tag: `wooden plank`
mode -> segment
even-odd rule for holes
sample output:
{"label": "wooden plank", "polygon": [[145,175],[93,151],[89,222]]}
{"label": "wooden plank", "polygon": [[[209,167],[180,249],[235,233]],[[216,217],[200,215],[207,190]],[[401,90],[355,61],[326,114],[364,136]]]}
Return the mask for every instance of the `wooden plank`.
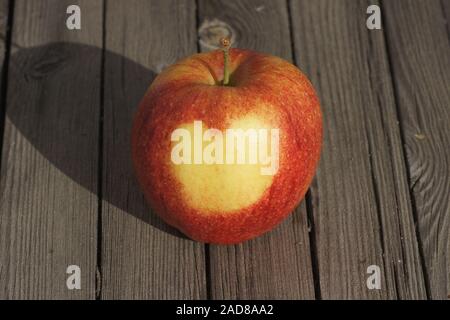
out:
{"label": "wooden plank", "polygon": [[[0,191],[0,299],[93,299],[95,295],[97,195],[97,169],[101,50],[91,46],[101,46],[102,32],[102,1],[90,0],[69,1],[55,0],[30,1],[16,0],[12,40],[18,48],[11,57],[9,67],[7,106]],[[66,27],[66,8],[72,4],[78,4],[82,9],[82,29],[70,31]],[[68,290],[66,269],[70,265],[78,265],[81,269],[81,290]]]}
{"label": "wooden plank", "polygon": [[[306,209],[304,201],[297,210],[279,226],[271,232],[258,238],[239,245],[229,246],[210,246],[211,290],[211,298],[219,299],[311,299],[315,297],[310,255]],[[200,21],[199,33],[202,50],[207,50],[213,47],[223,35],[231,35],[234,40],[234,46],[256,50],[276,55],[288,60],[292,60],[287,8],[285,1],[212,1],[200,0],[198,12]]]}
{"label": "wooden plank", "polygon": [[436,299],[447,299],[450,289],[450,239],[449,235],[450,225],[450,161],[448,154],[450,143],[450,58],[449,31],[445,14],[448,18],[448,1],[401,1],[384,1],[383,6],[396,91],[400,122],[403,134],[409,173],[409,182],[414,201],[414,207],[418,225],[418,230],[428,277],[428,282],[431,298]]}
{"label": "wooden plank", "polygon": [[444,23],[446,24],[447,30],[447,36],[450,37],[450,2],[448,1],[441,0],[440,4],[441,4],[444,14]]}
{"label": "wooden plank", "polygon": [[157,73],[180,58],[196,52],[195,6],[182,0],[160,1],[118,1],[108,1],[106,11],[105,98],[104,115],[103,198],[102,229],[103,233],[102,250],[102,288],[101,297],[107,299],[206,299],[206,287],[204,245],[185,238],[159,220],[146,204],[136,182],[130,159],[130,134],[133,113],[149,85]]}
{"label": "wooden plank", "polygon": [[6,74],[6,68],[5,68],[7,61],[4,60],[7,55],[6,50],[7,43],[8,24],[10,23],[9,18],[10,13],[9,10],[9,0],[1,0],[0,3],[0,68],[1,72],[0,81],[0,86],[1,90],[0,97],[0,150],[1,153],[2,147],[3,141],[2,141],[4,129],[5,113],[6,108],[4,104],[5,104],[5,90],[6,82],[4,78]]}
{"label": "wooden plank", "polygon": [[[318,90],[324,115],[324,130],[325,138],[321,162],[317,176],[317,182],[311,191],[316,231],[321,294],[324,299],[335,299],[426,298],[426,293],[418,246],[416,239],[399,128],[397,122],[393,92],[382,31],[371,31],[366,28],[366,8],[375,1],[310,1],[291,1],[291,9],[296,57],[299,64],[307,73]],[[367,269],[372,264],[381,268],[381,290],[369,290],[366,285]]]}

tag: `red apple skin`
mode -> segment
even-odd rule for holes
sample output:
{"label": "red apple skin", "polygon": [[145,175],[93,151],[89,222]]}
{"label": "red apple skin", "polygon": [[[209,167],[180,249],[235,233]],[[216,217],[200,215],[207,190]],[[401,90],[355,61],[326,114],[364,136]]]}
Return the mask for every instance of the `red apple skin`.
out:
{"label": "red apple skin", "polygon": [[[312,180],[319,160],[322,141],[322,118],[318,98],[312,85],[303,73],[290,63],[277,57],[242,49],[230,49],[230,65],[231,75],[230,86],[220,85],[223,74],[223,52],[219,50],[191,56],[169,67],[157,76],[142,100],[134,119],[132,134],[132,158],[139,183],[148,202],[164,221],[178,229],[191,238],[198,241],[217,244],[233,244],[242,242],[260,235],[272,229],[293,211],[305,194]],[[194,208],[183,195],[181,183],[172,174],[170,155],[172,146],[170,138],[172,131],[182,124],[200,120],[208,127],[225,130],[228,124],[227,119],[236,119],[252,112],[261,113],[261,117],[272,117],[280,131],[280,151],[279,170],[274,176],[271,184],[257,201],[243,208],[229,212],[208,212]]]}

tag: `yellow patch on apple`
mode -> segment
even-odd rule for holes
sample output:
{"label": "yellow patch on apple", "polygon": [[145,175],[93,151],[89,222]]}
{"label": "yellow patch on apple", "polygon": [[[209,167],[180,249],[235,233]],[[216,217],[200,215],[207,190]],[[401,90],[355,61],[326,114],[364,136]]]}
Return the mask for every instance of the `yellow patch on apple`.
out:
{"label": "yellow patch on apple", "polygon": [[185,200],[193,208],[209,214],[233,212],[251,205],[259,200],[265,191],[271,184],[274,176],[278,170],[279,162],[279,129],[272,128],[259,117],[253,115],[232,121],[226,130],[208,129],[201,120],[183,124],[173,131],[171,138],[172,143],[171,162],[172,173],[182,185],[182,193]]}

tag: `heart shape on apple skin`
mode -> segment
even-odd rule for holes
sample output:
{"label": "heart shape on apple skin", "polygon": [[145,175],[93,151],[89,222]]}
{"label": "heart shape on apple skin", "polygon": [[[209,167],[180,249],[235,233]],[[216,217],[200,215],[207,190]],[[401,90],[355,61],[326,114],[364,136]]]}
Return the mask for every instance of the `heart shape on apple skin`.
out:
{"label": "heart shape on apple skin", "polygon": [[[295,66],[280,58],[247,50],[229,49],[229,82],[224,86],[224,53],[220,50],[193,55],[169,67],[157,76],[142,100],[134,119],[132,133],[132,157],[137,177],[146,198],[162,219],[196,241],[219,244],[234,244],[250,239],[270,230],[279,223],[292,211],[304,196],[314,175],[319,160],[322,141],[322,118],[318,98],[309,80]],[[174,144],[171,138],[174,131],[181,127],[194,134],[193,124],[201,120],[204,130],[211,128],[224,132],[229,129],[279,130],[278,160],[276,172],[272,175],[261,175],[262,163],[220,163],[176,164],[170,159]],[[250,145],[246,142],[245,149],[249,151]]]}

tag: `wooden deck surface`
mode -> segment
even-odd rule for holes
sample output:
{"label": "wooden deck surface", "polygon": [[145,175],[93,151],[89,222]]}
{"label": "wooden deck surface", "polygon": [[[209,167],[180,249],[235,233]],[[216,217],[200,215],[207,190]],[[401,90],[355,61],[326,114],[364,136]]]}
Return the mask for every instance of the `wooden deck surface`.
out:
{"label": "wooden deck surface", "polygon": [[[450,0],[159,0],[0,0],[0,60],[2,64],[0,102],[0,299],[387,299],[449,299],[450,290]],[[132,115],[150,82],[165,67],[192,53],[211,50],[221,35],[231,35],[235,46],[273,54],[295,63],[308,75],[318,92],[324,116],[324,142],[319,170],[305,200],[280,226],[262,237],[234,246],[205,245],[188,239],[161,221],[148,207],[136,183],[130,162],[129,138]],[[81,7],[82,30],[66,29],[66,8],[75,3]],[[382,8],[382,30],[368,30],[366,8],[373,3]],[[81,290],[66,289],[66,267],[77,264],[81,269]],[[370,264],[381,268],[381,290],[369,290],[366,284]]]}

